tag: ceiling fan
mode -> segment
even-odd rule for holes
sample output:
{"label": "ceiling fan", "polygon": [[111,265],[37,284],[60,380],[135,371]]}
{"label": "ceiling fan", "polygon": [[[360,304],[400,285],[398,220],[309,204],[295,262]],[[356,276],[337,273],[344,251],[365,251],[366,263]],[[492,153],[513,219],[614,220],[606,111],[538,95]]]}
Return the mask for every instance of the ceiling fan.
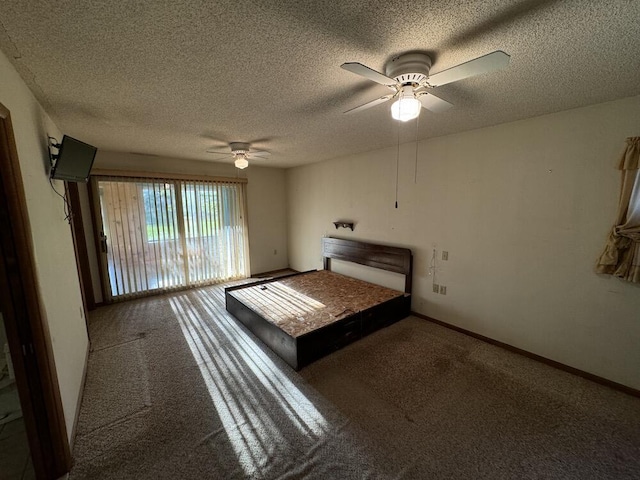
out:
{"label": "ceiling fan", "polygon": [[224,155],[219,160],[230,158],[234,159],[234,165],[239,169],[243,169],[249,166],[248,160],[262,160],[270,156],[270,152],[264,151],[250,150],[250,143],[242,142],[229,142],[230,151],[208,150],[205,152],[217,155]]}
{"label": "ceiling fan", "polygon": [[422,108],[435,112],[442,112],[452,108],[452,104],[428,92],[433,88],[485,73],[500,70],[508,65],[511,56],[502,51],[495,51],[430,76],[431,58],[425,53],[407,53],[394,58],[386,65],[385,74],[376,71],[360,63],[350,62],[342,64],[341,68],[388,87],[392,93],[346,111],[345,114],[351,114],[377,105],[392,99],[396,99],[391,108],[392,117],[397,120],[406,121],[417,118]]}

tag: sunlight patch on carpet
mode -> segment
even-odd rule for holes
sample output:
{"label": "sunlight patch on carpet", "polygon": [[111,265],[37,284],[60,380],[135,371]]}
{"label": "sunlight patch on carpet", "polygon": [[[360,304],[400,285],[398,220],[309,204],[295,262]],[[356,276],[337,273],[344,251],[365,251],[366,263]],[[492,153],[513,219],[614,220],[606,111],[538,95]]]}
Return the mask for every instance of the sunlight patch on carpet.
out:
{"label": "sunlight patch on carpet", "polygon": [[[266,354],[248,339],[243,331],[231,327],[227,319],[223,322],[217,322],[218,329],[213,329],[207,324],[221,314],[203,299],[196,306],[187,295],[171,297],[170,302],[192,354],[195,359],[230,443],[244,472],[249,475],[256,473],[266,466],[270,457],[276,453],[284,432],[289,431],[292,425],[305,437],[320,438],[327,430],[327,422],[313,404],[287,377]],[[278,423],[282,417],[273,414],[276,409],[285,412],[290,425],[282,425]]]}

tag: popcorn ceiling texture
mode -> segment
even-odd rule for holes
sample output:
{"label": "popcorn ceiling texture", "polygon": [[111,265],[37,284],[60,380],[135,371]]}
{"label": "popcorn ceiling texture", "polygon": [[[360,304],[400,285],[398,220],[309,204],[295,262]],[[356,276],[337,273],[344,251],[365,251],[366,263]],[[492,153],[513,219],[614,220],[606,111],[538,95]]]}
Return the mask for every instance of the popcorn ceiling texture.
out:
{"label": "popcorn ceiling texture", "polygon": [[[233,141],[247,141],[274,154],[265,165],[288,167],[396,145],[398,124],[392,122],[387,104],[347,117],[342,112],[388,92],[385,88],[338,68],[343,62],[358,61],[380,71],[391,57],[412,50],[426,51],[432,56],[434,73],[498,49],[513,56],[507,69],[438,88],[433,92],[456,106],[446,113],[421,112],[419,138],[438,136],[640,94],[640,21],[640,2],[587,0],[497,0],[409,2],[394,0],[374,3],[363,0],[317,2],[226,0],[219,1],[51,2],[31,0],[4,0],[0,20],[0,48],[10,57],[28,85],[64,132],[106,150],[123,151],[214,161],[204,150]],[[401,141],[415,140],[415,126],[406,124],[401,131]]]}

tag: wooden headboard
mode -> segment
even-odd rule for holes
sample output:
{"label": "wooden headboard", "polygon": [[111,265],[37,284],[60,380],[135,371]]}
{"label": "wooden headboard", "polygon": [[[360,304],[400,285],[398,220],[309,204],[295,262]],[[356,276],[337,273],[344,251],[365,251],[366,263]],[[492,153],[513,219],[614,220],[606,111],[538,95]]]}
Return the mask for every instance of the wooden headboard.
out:
{"label": "wooden headboard", "polygon": [[323,237],[322,242],[323,265],[325,270],[330,270],[330,258],[347,261],[385,270],[405,275],[405,293],[411,293],[412,285],[412,254],[410,249],[373,244],[351,240],[329,237]]}

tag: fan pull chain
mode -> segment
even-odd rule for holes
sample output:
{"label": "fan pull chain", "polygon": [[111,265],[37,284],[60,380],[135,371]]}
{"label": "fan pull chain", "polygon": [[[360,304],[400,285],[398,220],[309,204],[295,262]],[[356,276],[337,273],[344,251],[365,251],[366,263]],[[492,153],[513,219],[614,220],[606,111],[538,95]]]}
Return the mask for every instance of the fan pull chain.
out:
{"label": "fan pull chain", "polygon": [[420,119],[419,115],[416,119],[415,141],[415,158],[414,179],[414,184],[417,184],[417,180],[418,160],[418,139],[419,121],[419,117]]}
{"label": "fan pull chain", "polygon": [[399,166],[400,144],[400,125],[398,121],[397,136],[397,145],[396,168],[396,177],[395,200],[395,207],[397,210],[398,206],[398,195],[399,173]]}

